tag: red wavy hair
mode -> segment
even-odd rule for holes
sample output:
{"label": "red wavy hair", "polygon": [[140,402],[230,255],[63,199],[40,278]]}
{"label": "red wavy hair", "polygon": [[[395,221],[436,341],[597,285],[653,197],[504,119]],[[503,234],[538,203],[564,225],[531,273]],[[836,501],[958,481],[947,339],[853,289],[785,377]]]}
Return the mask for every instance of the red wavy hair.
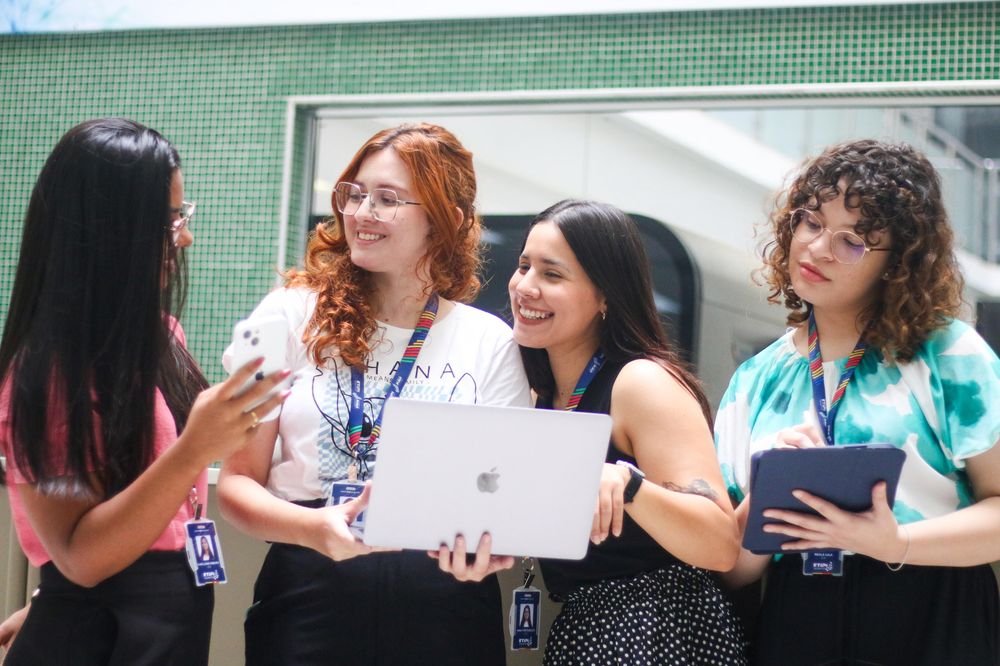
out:
{"label": "red wavy hair", "polygon": [[[475,209],[476,183],[472,155],[451,132],[439,126],[421,123],[401,125],[378,132],[361,147],[337,181],[353,181],[366,158],[382,150],[392,148],[410,171],[415,191],[429,220],[428,251],[418,264],[418,270],[429,276],[428,295],[436,291],[442,298],[462,302],[471,302],[479,292],[481,222]],[[374,287],[371,274],[353,264],[345,236],[343,215],[332,205],[333,217],[317,226],[308,243],[303,270],[291,270],[287,276],[289,286],[306,286],[317,293],[318,301],[304,337],[314,360],[319,364],[332,350],[348,365],[363,369],[372,349],[368,342],[378,327],[371,306]],[[461,210],[461,221],[456,220],[455,209]]]}

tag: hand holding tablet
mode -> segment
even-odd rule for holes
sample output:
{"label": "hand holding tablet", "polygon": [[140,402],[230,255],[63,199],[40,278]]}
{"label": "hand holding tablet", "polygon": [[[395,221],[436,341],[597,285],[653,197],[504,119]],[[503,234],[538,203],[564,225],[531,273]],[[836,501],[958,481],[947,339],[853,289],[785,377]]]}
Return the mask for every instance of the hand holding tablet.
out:
{"label": "hand holding tablet", "polygon": [[888,503],[892,505],[905,455],[905,451],[886,444],[847,445],[812,448],[781,448],[755,453],[751,462],[749,514],[743,542],[745,548],[759,554],[782,552],[781,545],[796,538],[781,534],[764,532],[764,524],[778,522],[762,516],[766,509],[782,509],[812,514],[817,513],[793,496],[792,491],[799,488],[830,502],[844,510],[854,512],[871,509],[872,486],[881,481],[886,482]]}

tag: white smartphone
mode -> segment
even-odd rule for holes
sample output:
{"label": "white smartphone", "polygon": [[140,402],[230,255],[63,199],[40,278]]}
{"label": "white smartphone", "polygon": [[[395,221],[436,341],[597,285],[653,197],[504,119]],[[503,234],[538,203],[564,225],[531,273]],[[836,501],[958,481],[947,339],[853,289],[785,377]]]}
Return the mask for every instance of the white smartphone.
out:
{"label": "white smartphone", "polygon": [[[269,375],[287,367],[287,348],[288,324],[285,318],[278,316],[245,319],[235,325],[233,334],[230,373],[234,372],[252,360],[263,357],[264,362],[240,390],[240,394],[249,389],[255,382],[260,381]],[[254,407],[287,388],[289,379],[280,384],[259,402]],[[280,408],[276,408],[266,415],[260,417],[261,422],[274,420],[280,412]]]}

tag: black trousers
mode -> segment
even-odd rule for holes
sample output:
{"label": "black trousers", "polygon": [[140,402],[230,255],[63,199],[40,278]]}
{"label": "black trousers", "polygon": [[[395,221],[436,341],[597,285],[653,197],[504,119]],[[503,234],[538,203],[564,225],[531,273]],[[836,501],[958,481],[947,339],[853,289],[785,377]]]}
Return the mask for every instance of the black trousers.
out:
{"label": "black trousers", "polygon": [[51,562],[42,566],[39,589],[24,624],[4,662],[5,666],[169,666],[197,666],[207,664],[215,590],[210,586],[199,588],[194,585],[192,573],[182,552],[149,552],[124,570],[92,588],[84,588],[66,579]]}
{"label": "black trousers", "polygon": [[246,663],[251,666],[371,665],[502,666],[506,663],[499,585],[494,575],[479,583],[462,583],[439,571],[436,561],[422,552],[377,553],[337,563],[311,549],[276,543],[269,550],[254,589],[254,600],[245,621]]}
{"label": "black trousers", "polygon": [[906,566],[894,573],[882,563],[862,556],[845,556],[843,577],[801,575],[802,557],[789,554],[769,567],[752,663],[762,666],[997,666],[1000,662],[1000,617],[996,579],[989,565],[965,568]]}

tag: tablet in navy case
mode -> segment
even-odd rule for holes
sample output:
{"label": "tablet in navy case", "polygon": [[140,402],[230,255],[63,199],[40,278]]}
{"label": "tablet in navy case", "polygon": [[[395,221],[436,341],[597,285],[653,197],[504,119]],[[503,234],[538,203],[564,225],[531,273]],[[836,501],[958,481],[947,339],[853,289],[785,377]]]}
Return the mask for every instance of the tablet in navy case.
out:
{"label": "tablet in navy case", "polygon": [[791,495],[793,489],[802,489],[829,501],[843,509],[854,512],[871,509],[871,491],[874,484],[886,480],[888,503],[892,506],[902,466],[906,455],[904,451],[888,444],[866,444],[862,445],[843,445],[804,449],[794,448],[781,448],[758,452],[752,456],[750,480],[750,507],[742,546],[755,553],[762,554],[781,552],[781,543],[796,540],[786,535],[763,532],[763,524],[781,522],[761,516],[763,511],[770,508],[784,509],[816,514],[812,510]]}

